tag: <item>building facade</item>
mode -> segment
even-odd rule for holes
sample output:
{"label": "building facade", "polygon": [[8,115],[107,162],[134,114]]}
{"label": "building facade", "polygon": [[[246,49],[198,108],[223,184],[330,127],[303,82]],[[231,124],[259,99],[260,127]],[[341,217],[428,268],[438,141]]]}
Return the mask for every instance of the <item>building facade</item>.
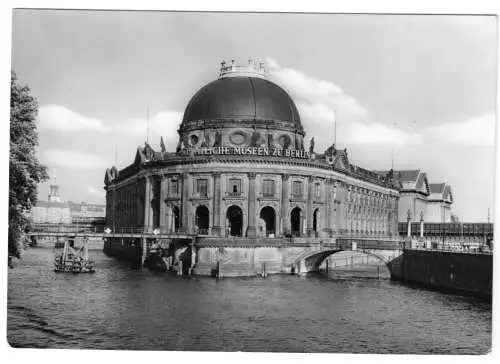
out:
{"label": "building facade", "polygon": [[212,244],[213,249],[218,244],[237,246],[240,238],[250,245],[274,239],[333,239],[339,236],[384,237],[397,236],[399,196],[398,188],[392,179],[353,165],[349,162],[347,151],[336,149],[334,144],[321,153],[315,150],[313,137],[307,148],[305,144],[305,132],[297,109],[292,99],[282,88],[268,80],[264,68],[253,64],[241,67],[222,63],[219,77],[196,92],[187,105],[178,133],[179,139],[175,151],[168,152],[161,140],[161,151],[156,151],[147,143],[138,149],[133,163],[119,171],[114,167],[106,170],[105,179],[107,225],[113,229],[131,229],[168,234],[180,233],[200,236],[217,237]]}
{"label": "building facade", "polygon": [[427,217],[428,222],[438,222],[447,223],[452,222],[452,218],[451,207],[453,203],[453,196],[451,190],[451,186],[444,183],[431,183],[429,186],[430,190],[430,194],[428,198]]}

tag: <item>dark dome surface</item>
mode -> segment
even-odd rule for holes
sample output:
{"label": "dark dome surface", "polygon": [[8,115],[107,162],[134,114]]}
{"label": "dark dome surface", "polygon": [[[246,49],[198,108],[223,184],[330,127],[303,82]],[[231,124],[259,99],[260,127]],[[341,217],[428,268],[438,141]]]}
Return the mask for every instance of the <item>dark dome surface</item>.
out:
{"label": "dark dome surface", "polygon": [[293,101],[287,93],[279,86],[265,79],[256,77],[228,77],[218,79],[201,88],[192,98],[186,108],[183,119],[183,125],[192,121],[203,120],[222,120],[227,119],[232,121],[269,120],[288,122],[298,129],[302,130],[299,114]]}

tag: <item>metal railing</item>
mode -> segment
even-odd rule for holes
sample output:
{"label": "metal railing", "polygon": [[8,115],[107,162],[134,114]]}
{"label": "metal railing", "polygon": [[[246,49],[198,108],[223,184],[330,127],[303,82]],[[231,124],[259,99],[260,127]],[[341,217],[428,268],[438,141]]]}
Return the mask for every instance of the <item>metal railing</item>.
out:
{"label": "metal railing", "polygon": [[196,230],[198,235],[209,235],[209,228],[199,228]]}
{"label": "metal railing", "polygon": [[405,249],[418,250],[461,253],[482,254],[493,254],[493,244],[483,243],[472,243],[464,241],[449,240],[444,242],[439,240],[433,240],[418,238],[420,239],[404,240]]}

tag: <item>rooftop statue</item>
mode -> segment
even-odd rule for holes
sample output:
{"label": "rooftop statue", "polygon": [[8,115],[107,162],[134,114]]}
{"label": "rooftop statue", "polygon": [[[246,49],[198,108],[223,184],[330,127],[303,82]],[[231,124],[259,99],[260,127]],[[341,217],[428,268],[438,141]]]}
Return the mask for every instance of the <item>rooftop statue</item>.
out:
{"label": "rooftop statue", "polygon": [[166,147],[162,136],[161,135],[160,145],[162,154],[163,153],[167,152],[166,151]]}
{"label": "rooftop statue", "polygon": [[309,151],[311,154],[314,153],[314,145],[315,147],[314,137],[312,137],[310,141]]}
{"label": "rooftop statue", "polygon": [[256,131],[256,127],[254,124],[253,128],[253,132],[251,142],[251,146],[254,147],[258,146],[260,138],[260,133]]}
{"label": "rooftop statue", "polygon": [[222,144],[222,134],[220,130],[216,130],[215,135],[214,145],[212,146],[216,147],[220,147]]}
{"label": "rooftop statue", "polygon": [[144,154],[146,158],[146,159],[151,160],[153,158],[154,152],[153,148],[151,147],[147,141],[145,143],[144,150]]}
{"label": "rooftop statue", "polygon": [[210,134],[208,129],[205,129],[204,132],[204,140],[201,145],[201,147],[210,147]]}

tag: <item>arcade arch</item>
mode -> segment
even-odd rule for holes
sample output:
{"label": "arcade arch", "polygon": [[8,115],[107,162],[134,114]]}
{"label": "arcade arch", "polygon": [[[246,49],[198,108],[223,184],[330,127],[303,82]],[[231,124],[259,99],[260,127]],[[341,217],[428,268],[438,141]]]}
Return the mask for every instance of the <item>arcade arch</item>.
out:
{"label": "arcade arch", "polygon": [[267,237],[272,236],[276,233],[276,213],[274,209],[270,206],[266,206],[261,209],[260,214],[260,218],[262,221],[262,223],[260,227],[262,229],[261,234]]}
{"label": "arcade arch", "polygon": [[243,230],[243,211],[239,206],[233,205],[227,209],[226,218],[226,227],[228,231],[228,235],[231,236],[241,237]]}
{"label": "arcade arch", "polygon": [[208,232],[210,224],[210,215],[209,210],[205,205],[201,205],[196,208],[195,217],[195,224],[199,234],[208,234]]}
{"label": "arcade arch", "polygon": [[298,207],[294,207],[296,208],[293,208],[290,214],[290,220],[291,232],[293,236],[300,236],[303,229],[303,214],[302,210]]}

